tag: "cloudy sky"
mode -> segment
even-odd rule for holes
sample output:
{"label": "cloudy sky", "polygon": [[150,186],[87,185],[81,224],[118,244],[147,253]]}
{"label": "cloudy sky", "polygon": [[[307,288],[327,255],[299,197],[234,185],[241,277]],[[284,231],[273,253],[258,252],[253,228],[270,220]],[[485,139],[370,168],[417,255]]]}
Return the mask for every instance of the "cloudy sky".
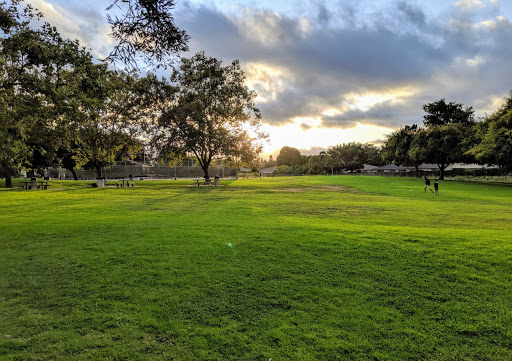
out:
{"label": "cloudy sky", "polygon": [[[422,105],[443,98],[473,107],[480,118],[494,111],[512,88],[512,1],[508,0],[283,0],[177,0],[175,22],[191,36],[189,56],[200,50],[227,63],[239,58],[246,73],[248,85],[258,92],[257,104],[262,112],[264,128],[269,134],[270,142],[265,149],[266,154],[274,153],[286,145],[297,147],[304,153],[316,153],[330,146],[351,141],[379,143],[393,130],[406,124],[421,123],[423,118]],[[98,57],[107,56],[113,45],[105,18],[105,9],[114,0],[28,0],[45,13],[45,19],[57,27],[64,36],[78,39]]]}

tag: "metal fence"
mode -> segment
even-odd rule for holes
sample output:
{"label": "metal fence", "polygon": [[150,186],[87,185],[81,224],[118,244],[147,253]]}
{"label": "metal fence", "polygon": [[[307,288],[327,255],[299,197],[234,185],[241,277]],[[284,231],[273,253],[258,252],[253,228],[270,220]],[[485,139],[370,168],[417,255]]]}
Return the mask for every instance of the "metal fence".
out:
{"label": "metal fence", "polygon": [[[127,178],[131,176],[135,178],[162,179],[187,178],[201,178],[205,175],[200,167],[180,166],[173,167],[163,166],[143,166],[121,165],[117,165],[103,170],[102,175],[108,179]],[[236,176],[236,169],[228,167],[209,167],[209,177],[219,176],[221,178],[230,178]],[[48,168],[45,175],[57,179],[74,179],[70,170],[59,168]],[[97,179],[97,172],[94,170],[86,170],[80,169],[75,171],[78,179]]]}

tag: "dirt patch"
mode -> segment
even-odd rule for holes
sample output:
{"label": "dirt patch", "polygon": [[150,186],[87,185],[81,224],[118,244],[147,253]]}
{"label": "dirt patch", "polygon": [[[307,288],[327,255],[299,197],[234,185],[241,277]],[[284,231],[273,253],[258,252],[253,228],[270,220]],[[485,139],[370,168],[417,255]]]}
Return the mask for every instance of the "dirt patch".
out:
{"label": "dirt patch", "polygon": [[273,189],[270,191],[277,192],[291,192],[295,193],[302,192],[306,191],[308,188],[283,188],[281,189]]}
{"label": "dirt patch", "polygon": [[289,192],[296,193],[310,191],[327,191],[334,192],[357,193],[361,193],[359,192],[353,188],[341,186],[340,186],[321,185],[323,186],[313,187],[291,188],[285,188],[271,189],[271,191],[276,192]]}
{"label": "dirt patch", "polygon": [[317,187],[321,190],[326,191],[353,191],[353,188],[350,188],[341,186],[337,186],[323,185],[325,186],[321,186]]}

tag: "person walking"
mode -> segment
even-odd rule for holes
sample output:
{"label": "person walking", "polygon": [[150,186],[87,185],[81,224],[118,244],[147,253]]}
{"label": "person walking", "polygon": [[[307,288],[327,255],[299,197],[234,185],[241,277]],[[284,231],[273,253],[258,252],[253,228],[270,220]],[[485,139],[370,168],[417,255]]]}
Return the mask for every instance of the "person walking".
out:
{"label": "person walking", "polygon": [[439,195],[439,184],[437,178],[434,184],[435,194],[438,195]]}
{"label": "person walking", "polygon": [[427,187],[430,191],[431,190],[432,193],[434,193],[434,192],[430,186],[431,183],[429,179],[425,176],[425,182],[424,191],[426,192]]}

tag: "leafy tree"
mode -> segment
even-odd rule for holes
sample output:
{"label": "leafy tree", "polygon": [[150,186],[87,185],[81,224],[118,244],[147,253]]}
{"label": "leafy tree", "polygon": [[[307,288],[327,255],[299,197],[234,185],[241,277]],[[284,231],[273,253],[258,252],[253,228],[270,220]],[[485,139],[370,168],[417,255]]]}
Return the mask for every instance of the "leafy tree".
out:
{"label": "leafy tree", "polygon": [[478,124],[477,131],[479,137],[479,141],[468,153],[475,156],[480,163],[485,163],[494,164],[507,171],[512,170],[512,91],[510,91],[509,96],[505,99],[505,103],[494,113],[490,116],[486,118],[484,122]]}
{"label": "leafy tree", "polygon": [[382,149],[375,146],[375,145],[368,143],[367,143],[363,145],[365,153],[365,163],[378,166],[381,166],[385,164],[382,157]]}
{"label": "leafy tree", "polygon": [[401,128],[388,135],[385,143],[382,149],[382,159],[386,162],[398,165],[414,166],[418,172],[418,166],[424,162],[425,154],[421,152],[421,148],[415,148],[411,151],[411,146],[418,129],[417,125],[414,125]]}
{"label": "leafy tree", "polygon": [[439,101],[427,104],[423,108],[428,113],[424,117],[424,124],[426,128],[416,133],[414,144],[408,156],[415,156],[424,155],[425,159],[438,165],[440,172],[440,179],[444,179],[444,170],[451,162],[470,162],[474,159],[466,152],[473,147],[475,140],[474,127],[476,123],[474,119],[474,113],[471,107],[463,108],[462,104],[452,103],[446,103],[444,99],[439,100]]}
{"label": "leafy tree", "polygon": [[467,150],[463,145],[467,136],[465,126],[461,123],[449,124],[422,129],[416,133],[409,151],[410,156],[417,156],[425,159],[438,165],[440,172],[440,179],[444,179],[444,171],[450,163],[457,162],[471,161],[465,153]]}
{"label": "leafy tree", "polygon": [[116,160],[137,153],[143,145],[142,141],[136,137],[146,129],[146,125],[156,121],[157,114],[164,99],[168,97],[171,89],[166,83],[157,79],[154,75],[150,74],[144,78],[140,78],[134,73],[117,72],[107,70],[105,65],[96,65],[91,68],[88,87],[97,91],[89,94],[82,110],[82,119],[78,119],[75,123],[75,141],[73,149],[75,153],[72,157],[78,166],[96,170],[98,178],[102,176],[102,170],[114,164]]}
{"label": "leafy tree", "polygon": [[29,21],[40,14],[34,13],[30,6],[25,7],[23,15],[17,10],[22,1],[16,1],[9,6],[5,3],[0,3],[0,21],[4,34],[0,39],[0,52],[2,60],[0,64],[0,97],[1,101],[0,126],[0,162],[6,176],[6,187],[12,186],[10,174],[22,165],[28,168],[43,168],[56,162],[55,152],[61,135],[60,131],[66,126],[65,115],[72,108],[73,98],[80,96],[68,85],[76,81],[76,69],[91,61],[90,54],[75,41],[63,40],[55,28],[46,23],[39,29],[29,28]]}
{"label": "leafy tree", "polygon": [[326,162],[326,157],[322,155],[313,155],[308,158],[308,173],[311,174],[326,174],[327,163]]}
{"label": "leafy tree", "polygon": [[[0,27],[3,33],[0,39],[0,53],[1,57],[0,66],[0,163],[6,180],[5,187],[12,187],[12,175],[21,164],[29,151],[26,141],[30,128],[30,117],[34,114],[30,110],[30,100],[23,90],[29,81],[26,70],[34,66],[33,57],[29,57],[28,50],[22,51],[23,48],[28,48],[27,43],[32,45],[39,41],[39,35],[28,28],[28,21],[36,15],[27,8],[27,17],[18,11],[21,1],[4,2],[0,3]],[[19,46],[13,46],[18,42]],[[25,62],[21,61],[24,56]],[[11,40],[16,37],[16,41]]]}
{"label": "leafy tree", "polygon": [[269,155],[269,157],[268,161],[265,162],[264,167],[267,168],[272,167],[277,165],[277,161],[273,159],[273,156],[271,155]]}
{"label": "leafy tree", "polygon": [[112,28],[112,36],[118,43],[107,59],[114,61],[121,61],[127,65],[136,66],[139,59],[148,64],[165,67],[174,61],[176,54],[188,50],[187,42],[189,37],[184,30],[180,30],[175,26],[172,12],[175,7],[175,0],[115,0],[107,9],[117,8],[125,13],[121,16],[112,16],[107,13],[107,19]]}
{"label": "leafy tree", "polygon": [[323,167],[326,172],[329,171],[331,172],[331,175],[334,175],[334,171],[335,161],[332,156],[333,156],[332,150],[330,149],[327,151],[321,151],[319,154],[319,160]]}
{"label": "leafy tree", "polygon": [[307,174],[309,168],[307,164],[296,164],[291,166],[287,165],[283,165],[277,166],[276,171],[275,169],[274,174],[287,175],[300,175]]}
{"label": "leafy tree", "polygon": [[[177,86],[176,92],[169,100],[169,104],[159,120],[160,132],[155,139],[161,150],[160,154],[163,159],[170,156],[182,156],[188,153],[195,155],[204,173],[204,178],[209,179],[208,168],[214,158],[224,157],[227,161],[249,163],[256,158],[261,149],[260,140],[267,136],[259,131],[261,114],[254,104],[255,93],[246,87],[244,73],[238,61],[233,61],[230,65],[222,66],[221,62],[200,52],[190,58],[182,58],[180,68],[174,70],[171,79]],[[248,128],[252,129],[254,136],[249,135]]]}
{"label": "leafy tree", "polygon": [[299,150],[295,148],[287,146],[284,146],[280,151],[279,155],[277,157],[277,166],[286,165],[290,166],[295,165],[299,165],[303,163],[303,160]]}
{"label": "leafy tree", "polygon": [[76,149],[73,149],[73,147],[77,147],[73,144],[68,147],[63,146],[58,149],[57,155],[61,162],[61,166],[65,169],[69,170],[72,174],[74,180],[78,180],[78,175],[77,177],[76,170],[78,165],[75,159],[73,158],[76,154]]}
{"label": "leafy tree", "polygon": [[462,104],[456,103],[454,102],[446,103],[445,99],[441,99],[441,100],[427,104],[422,107],[427,114],[424,117],[424,126],[428,128],[436,126],[441,126],[449,124],[461,123],[466,125],[474,123],[474,112],[471,106],[464,109]]}
{"label": "leafy tree", "polygon": [[349,142],[349,143],[338,145],[328,150],[328,153],[331,159],[332,165],[333,170],[340,170],[344,169],[353,172],[354,170],[363,168],[363,164],[367,162],[367,146],[359,143],[353,142]]}

